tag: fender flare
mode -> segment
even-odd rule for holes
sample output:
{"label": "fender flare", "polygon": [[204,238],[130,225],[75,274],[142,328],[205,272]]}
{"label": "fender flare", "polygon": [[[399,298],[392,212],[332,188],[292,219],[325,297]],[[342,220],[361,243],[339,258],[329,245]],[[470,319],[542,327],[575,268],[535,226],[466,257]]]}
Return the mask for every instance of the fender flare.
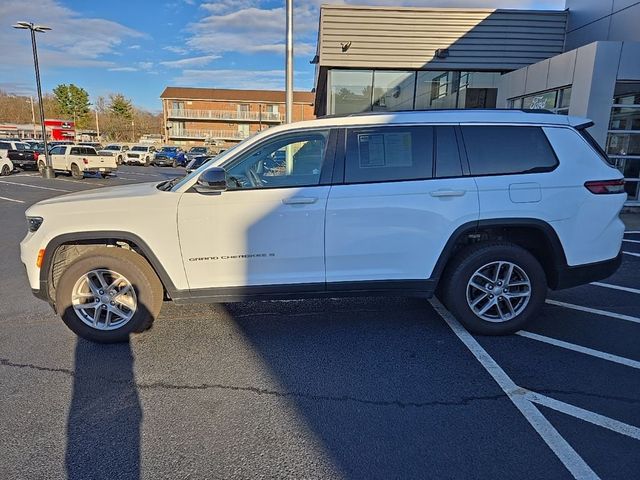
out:
{"label": "fender flare", "polygon": [[130,232],[108,230],[110,231],[99,231],[77,232],[58,235],[50,240],[45,247],[45,253],[42,266],[40,270],[39,284],[41,296],[46,296],[50,303],[52,300],[48,298],[49,286],[49,277],[52,266],[53,254],[62,244],[78,241],[107,240],[111,239],[116,240],[123,240],[131,243],[138,247],[158,276],[169,295],[173,296],[177,289],[162,264],[145,241],[137,235]]}

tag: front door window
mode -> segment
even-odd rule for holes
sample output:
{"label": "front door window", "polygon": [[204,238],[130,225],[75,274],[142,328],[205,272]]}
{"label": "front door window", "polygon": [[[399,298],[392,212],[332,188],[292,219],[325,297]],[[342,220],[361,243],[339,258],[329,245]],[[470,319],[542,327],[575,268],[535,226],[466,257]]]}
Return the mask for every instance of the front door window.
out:
{"label": "front door window", "polygon": [[226,168],[228,173],[229,189],[233,190],[240,189],[273,188],[281,187],[312,186],[319,185],[326,148],[328,135],[328,131],[317,131],[290,135],[263,145],[253,150]]}

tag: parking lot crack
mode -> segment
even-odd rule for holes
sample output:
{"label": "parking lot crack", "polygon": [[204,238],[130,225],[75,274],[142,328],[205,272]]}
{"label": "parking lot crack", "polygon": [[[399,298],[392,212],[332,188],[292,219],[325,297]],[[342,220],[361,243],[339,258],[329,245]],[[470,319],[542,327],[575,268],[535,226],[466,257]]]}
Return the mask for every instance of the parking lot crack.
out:
{"label": "parking lot crack", "polygon": [[0,358],[0,366],[4,366],[16,368],[27,369],[31,369],[39,371],[61,373],[73,377],[75,374],[73,370],[68,369],[64,368],[60,368],[48,367],[25,363],[26,364],[12,362],[7,359]]}

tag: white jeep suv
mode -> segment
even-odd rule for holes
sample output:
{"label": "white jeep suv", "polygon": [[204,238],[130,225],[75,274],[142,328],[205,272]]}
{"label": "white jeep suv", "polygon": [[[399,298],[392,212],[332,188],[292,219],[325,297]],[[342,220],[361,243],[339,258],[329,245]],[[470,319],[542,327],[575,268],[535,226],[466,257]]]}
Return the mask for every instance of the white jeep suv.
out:
{"label": "white jeep suv", "polygon": [[65,195],[37,203],[26,211],[30,231],[21,244],[21,253],[34,294],[50,303],[74,333],[97,342],[120,341],[149,327],[167,298],[179,303],[351,295],[394,295],[430,297],[436,290],[446,305],[469,330],[482,334],[506,334],[516,331],[539,313],[548,289],[560,289],[604,278],[618,269],[624,226],[618,216],[625,200],[622,174],[606,162],[606,157],[585,130],[591,123],[580,118],[520,111],[474,110],[384,113],[320,119],[271,128],[237,145],[182,179],[109,188]]}

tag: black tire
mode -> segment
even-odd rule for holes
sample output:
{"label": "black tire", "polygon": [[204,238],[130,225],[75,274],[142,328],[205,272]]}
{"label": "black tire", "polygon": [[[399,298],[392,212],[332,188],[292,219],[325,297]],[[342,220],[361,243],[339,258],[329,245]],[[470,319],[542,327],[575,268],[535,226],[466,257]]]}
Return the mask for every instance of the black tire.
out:
{"label": "black tire", "polygon": [[173,169],[174,168],[177,168],[178,164],[177,165],[177,161],[174,160],[172,164]]}
{"label": "black tire", "polygon": [[79,168],[77,164],[73,163],[72,165],[71,163],[71,174],[72,178],[77,179],[81,179],[85,178],[83,173]]}
{"label": "black tire", "polygon": [[147,157],[146,157],[144,162],[144,166],[147,167],[151,166],[150,165],[150,159]]}
{"label": "black tire", "polygon": [[[163,298],[163,288],[159,279],[150,265],[142,256],[129,250],[118,248],[97,247],[74,260],[66,269],[60,278],[56,290],[56,309],[64,322],[76,335],[91,341],[101,343],[110,343],[128,341],[130,334],[142,332],[150,328],[161,309]],[[138,307],[132,318],[121,327],[113,330],[98,330],[84,323],[76,313],[72,306],[72,292],[77,280],[90,271],[98,268],[111,270],[124,276],[131,284],[136,294]]]}
{"label": "black tire", "polygon": [[4,165],[3,165],[1,170],[0,171],[0,176],[8,176],[11,172],[10,166],[6,164]]}
{"label": "black tire", "polygon": [[[546,277],[543,269],[538,261],[531,253],[519,246],[508,242],[489,242],[470,246],[459,252],[447,268],[444,276],[441,281],[440,295],[444,303],[457,319],[471,332],[483,335],[505,335],[514,333],[519,330],[533,318],[537,316],[545,301],[547,289]],[[498,322],[493,322],[482,318],[473,311],[467,300],[467,289],[468,283],[476,271],[486,265],[500,261],[510,262],[520,268],[528,277],[531,287],[531,293],[527,305],[511,319]]]}
{"label": "black tire", "polygon": [[117,161],[117,165],[122,165],[123,163],[123,157],[119,155],[117,158],[116,163]]}
{"label": "black tire", "polygon": [[41,174],[44,170],[46,166],[44,162],[43,161],[39,161],[38,164],[38,169]]}

